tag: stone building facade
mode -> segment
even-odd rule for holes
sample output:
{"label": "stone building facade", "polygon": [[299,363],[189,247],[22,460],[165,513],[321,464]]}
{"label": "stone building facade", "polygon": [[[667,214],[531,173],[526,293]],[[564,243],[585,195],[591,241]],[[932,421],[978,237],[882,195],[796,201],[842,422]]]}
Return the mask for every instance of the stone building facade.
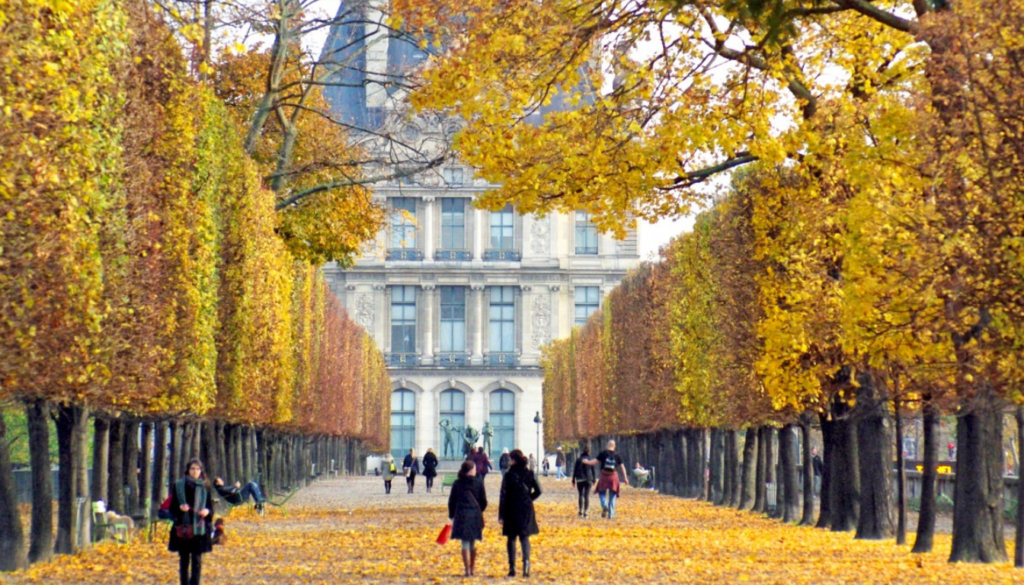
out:
{"label": "stone building facade", "polygon": [[[511,206],[497,212],[472,207],[474,196],[494,186],[474,176],[472,170],[452,158],[428,171],[375,184],[373,197],[390,210],[388,227],[366,246],[353,268],[324,267],[334,293],[385,352],[392,378],[391,452],[397,457],[414,447],[420,455],[430,446],[442,457],[461,459],[462,436],[449,436],[451,449],[446,452],[444,421],[451,427],[492,428],[490,455],[497,456],[505,447],[535,454],[543,440],[535,416],[542,411],[541,347],[553,339],[565,337],[600,305],[601,300],[639,260],[635,230],[621,242],[599,234],[584,212],[544,216],[519,215]],[[360,146],[372,154],[391,157],[390,168],[414,167],[417,160],[431,160],[445,149],[457,120],[426,120],[406,112],[402,92],[384,82],[399,71],[422,61],[415,47],[371,26],[376,13],[370,0],[350,25],[333,28],[323,54],[357,66],[338,74],[339,87],[324,89],[335,115],[348,123],[376,128]],[[368,171],[388,175],[386,167]],[[354,11],[350,3],[339,11]]]}

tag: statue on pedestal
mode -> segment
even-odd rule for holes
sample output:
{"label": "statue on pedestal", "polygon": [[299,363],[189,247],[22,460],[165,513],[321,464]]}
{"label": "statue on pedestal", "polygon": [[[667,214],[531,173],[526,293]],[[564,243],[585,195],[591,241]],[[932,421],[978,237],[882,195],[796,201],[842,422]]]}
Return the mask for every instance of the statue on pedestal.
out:
{"label": "statue on pedestal", "polygon": [[458,430],[458,429],[452,426],[449,419],[442,419],[439,426],[442,428],[443,436],[443,440],[442,457],[454,457],[456,451],[454,443],[454,437]]}
{"label": "statue on pedestal", "polygon": [[463,449],[464,453],[464,456],[468,458],[475,450],[476,443],[480,436],[478,431],[471,426],[467,424],[463,435],[464,443]]}
{"label": "statue on pedestal", "polygon": [[492,441],[494,434],[493,426],[491,428],[489,421],[486,421],[483,428],[482,432],[483,436],[483,442],[484,452],[490,454],[492,451]]}

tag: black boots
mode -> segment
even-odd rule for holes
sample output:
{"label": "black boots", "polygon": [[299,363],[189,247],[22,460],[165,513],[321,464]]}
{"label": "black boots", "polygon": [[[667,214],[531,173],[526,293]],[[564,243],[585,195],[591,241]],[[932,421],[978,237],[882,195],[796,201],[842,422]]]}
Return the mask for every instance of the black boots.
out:
{"label": "black boots", "polygon": [[523,561],[523,576],[525,577],[529,577],[530,575],[530,562],[528,559]]}

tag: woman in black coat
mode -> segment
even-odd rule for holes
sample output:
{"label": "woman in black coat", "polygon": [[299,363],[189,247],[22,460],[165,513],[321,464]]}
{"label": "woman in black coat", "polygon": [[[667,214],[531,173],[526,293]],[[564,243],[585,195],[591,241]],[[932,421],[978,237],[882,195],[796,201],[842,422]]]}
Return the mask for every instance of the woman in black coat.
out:
{"label": "woman in black coat", "polygon": [[533,503],[541,494],[541,490],[533,472],[528,469],[528,460],[520,449],[515,449],[510,453],[511,467],[503,478],[499,506],[499,523],[503,528],[502,532],[507,538],[507,548],[509,563],[509,576],[515,576],[515,540],[519,539],[523,554],[523,576],[530,577],[530,547],[529,536],[539,533]]}
{"label": "woman in black coat", "polygon": [[405,456],[403,464],[403,469],[406,476],[407,487],[410,494],[414,492],[415,479],[420,470],[420,466],[419,459],[416,455],[414,449],[410,449],[410,453]]}
{"label": "woman in black coat", "polygon": [[486,493],[482,482],[476,477],[476,465],[470,461],[464,461],[459,469],[457,481],[452,486],[448,502],[448,512],[452,530],[451,537],[462,541],[462,557],[465,568],[465,576],[474,576],[477,553],[474,542],[482,539],[484,524],[483,512],[487,506]]}
{"label": "woman in black coat", "polygon": [[426,489],[427,493],[431,493],[434,478],[437,474],[436,468],[437,468],[439,462],[437,457],[432,448],[428,448],[427,452],[424,456],[422,461],[423,467],[423,475],[426,479]]}
{"label": "woman in black coat", "polygon": [[[212,550],[212,541],[214,501],[210,487],[203,472],[203,465],[199,460],[193,459],[186,465],[186,475],[174,483],[171,490],[170,510],[173,516],[173,525],[170,532],[168,550],[179,553],[179,573],[180,585],[200,585],[202,559],[202,555]],[[192,537],[186,538],[178,532],[192,532]],[[188,572],[191,564],[191,576]]]}

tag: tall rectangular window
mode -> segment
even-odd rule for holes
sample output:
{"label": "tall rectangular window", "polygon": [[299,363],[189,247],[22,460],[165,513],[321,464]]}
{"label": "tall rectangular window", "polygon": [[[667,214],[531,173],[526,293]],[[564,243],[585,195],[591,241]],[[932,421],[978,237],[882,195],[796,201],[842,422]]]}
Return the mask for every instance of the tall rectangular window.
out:
{"label": "tall rectangular window", "polygon": [[515,341],[514,334],[515,324],[514,287],[506,286],[491,287],[490,292],[489,317],[489,351],[499,353],[511,353],[515,351]]}
{"label": "tall rectangular window", "polygon": [[464,184],[464,174],[462,168],[445,168],[443,171],[443,178],[447,184],[455,186],[460,186]]}
{"label": "tall rectangular window", "polygon": [[441,286],[440,291],[441,314],[440,323],[441,328],[440,335],[440,352],[445,353],[465,352],[466,348],[465,332],[466,328],[466,302],[465,287]]}
{"label": "tall rectangular window", "polygon": [[508,205],[500,211],[491,212],[490,217],[490,248],[494,250],[514,250],[514,218],[512,205]]}
{"label": "tall rectangular window", "polygon": [[441,250],[459,250],[465,248],[465,199],[459,198],[442,198],[441,203]]}
{"label": "tall rectangular window", "polygon": [[394,286],[391,290],[392,294],[391,301],[391,352],[396,353],[414,353],[416,349],[416,288],[412,286]]}
{"label": "tall rectangular window", "polygon": [[600,297],[599,286],[587,287],[581,286],[575,288],[575,317],[574,326],[581,326],[585,325],[587,320],[600,306]]}
{"label": "tall rectangular window", "polygon": [[575,211],[575,253],[578,255],[594,255],[598,254],[598,240],[597,229],[591,220],[590,214],[584,211]]}
{"label": "tall rectangular window", "polygon": [[390,249],[416,249],[416,202],[415,198],[399,197],[390,199],[392,212],[391,219],[391,236]]}

